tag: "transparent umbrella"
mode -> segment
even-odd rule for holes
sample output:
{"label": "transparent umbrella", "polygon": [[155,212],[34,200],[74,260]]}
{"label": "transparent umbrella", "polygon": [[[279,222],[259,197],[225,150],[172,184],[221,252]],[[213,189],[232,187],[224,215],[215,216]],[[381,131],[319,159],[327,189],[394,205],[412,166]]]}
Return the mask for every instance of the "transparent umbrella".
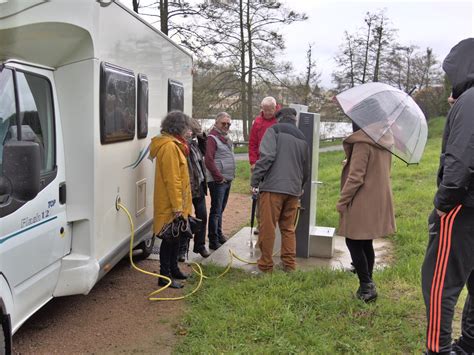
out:
{"label": "transparent umbrella", "polygon": [[378,83],[367,83],[347,90],[337,95],[336,98],[345,114],[375,142],[408,164],[416,164],[420,161],[427,139],[427,125],[425,116],[413,99],[406,93],[389,85]]}

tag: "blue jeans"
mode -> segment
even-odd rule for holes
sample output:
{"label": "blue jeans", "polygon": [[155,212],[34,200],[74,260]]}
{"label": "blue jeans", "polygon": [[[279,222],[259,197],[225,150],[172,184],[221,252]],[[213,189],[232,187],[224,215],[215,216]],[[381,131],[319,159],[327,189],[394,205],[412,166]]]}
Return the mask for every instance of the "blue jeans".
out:
{"label": "blue jeans", "polygon": [[223,238],[222,225],[222,217],[227,203],[230,190],[231,186],[231,182],[222,183],[210,182],[208,184],[211,200],[211,206],[209,216],[208,236],[210,244],[218,242],[219,240]]}

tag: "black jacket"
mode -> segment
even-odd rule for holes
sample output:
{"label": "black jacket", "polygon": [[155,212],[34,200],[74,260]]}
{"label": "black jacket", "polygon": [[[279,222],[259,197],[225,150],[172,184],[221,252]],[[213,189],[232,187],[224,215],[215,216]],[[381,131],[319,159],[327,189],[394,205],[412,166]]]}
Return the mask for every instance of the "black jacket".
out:
{"label": "black jacket", "polygon": [[459,204],[469,207],[474,207],[474,76],[474,37],[462,41],[451,50],[443,63],[443,67],[453,87],[453,97],[458,99],[449,111],[443,136],[442,148],[438,173],[438,189],[435,195],[434,204],[437,209],[447,212]]}

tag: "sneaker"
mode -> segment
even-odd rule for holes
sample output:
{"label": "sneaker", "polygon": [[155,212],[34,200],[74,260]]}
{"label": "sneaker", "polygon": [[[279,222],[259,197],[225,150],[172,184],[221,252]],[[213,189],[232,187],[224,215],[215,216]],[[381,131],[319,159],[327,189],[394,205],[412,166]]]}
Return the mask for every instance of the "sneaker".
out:
{"label": "sneaker", "polygon": [[262,276],[266,274],[271,274],[272,272],[272,270],[268,270],[266,271],[262,270],[257,266],[255,266],[250,272],[251,275],[254,276]]}
{"label": "sneaker", "polygon": [[286,273],[291,273],[296,271],[295,269],[288,267],[281,262],[275,266],[275,269],[280,270]]}

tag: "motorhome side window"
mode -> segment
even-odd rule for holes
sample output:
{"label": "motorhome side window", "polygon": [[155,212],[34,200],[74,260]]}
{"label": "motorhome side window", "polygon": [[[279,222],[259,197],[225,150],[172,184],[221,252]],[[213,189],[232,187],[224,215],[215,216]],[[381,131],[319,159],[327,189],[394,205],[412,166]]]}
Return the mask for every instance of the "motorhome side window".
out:
{"label": "motorhome side window", "polygon": [[184,109],[184,88],[183,84],[177,81],[171,80],[169,80],[168,85],[168,112],[177,110],[179,111],[183,111]]}
{"label": "motorhome side window", "polygon": [[149,94],[148,85],[148,80],[146,75],[142,74],[138,74],[138,95],[137,102],[138,100],[137,115],[137,138],[146,138],[148,133],[148,102],[149,102],[148,98]]}
{"label": "motorhome side window", "polygon": [[[40,148],[40,155],[42,160],[41,167],[41,172],[45,173],[54,169],[55,165],[55,153],[54,120],[51,85],[47,79],[42,77],[27,73],[16,71],[20,108],[21,130],[21,140],[35,142],[39,144]],[[2,174],[3,152],[3,146],[10,140],[17,140],[17,125],[13,79],[13,72],[9,69],[5,69],[0,74],[0,175]]]}
{"label": "motorhome side window", "polygon": [[100,86],[100,121],[101,143],[103,144],[134,139],[135,131],[135,101],[136,97],[135,86],[135,77],[133,71],[104,62],[101,63]]}

